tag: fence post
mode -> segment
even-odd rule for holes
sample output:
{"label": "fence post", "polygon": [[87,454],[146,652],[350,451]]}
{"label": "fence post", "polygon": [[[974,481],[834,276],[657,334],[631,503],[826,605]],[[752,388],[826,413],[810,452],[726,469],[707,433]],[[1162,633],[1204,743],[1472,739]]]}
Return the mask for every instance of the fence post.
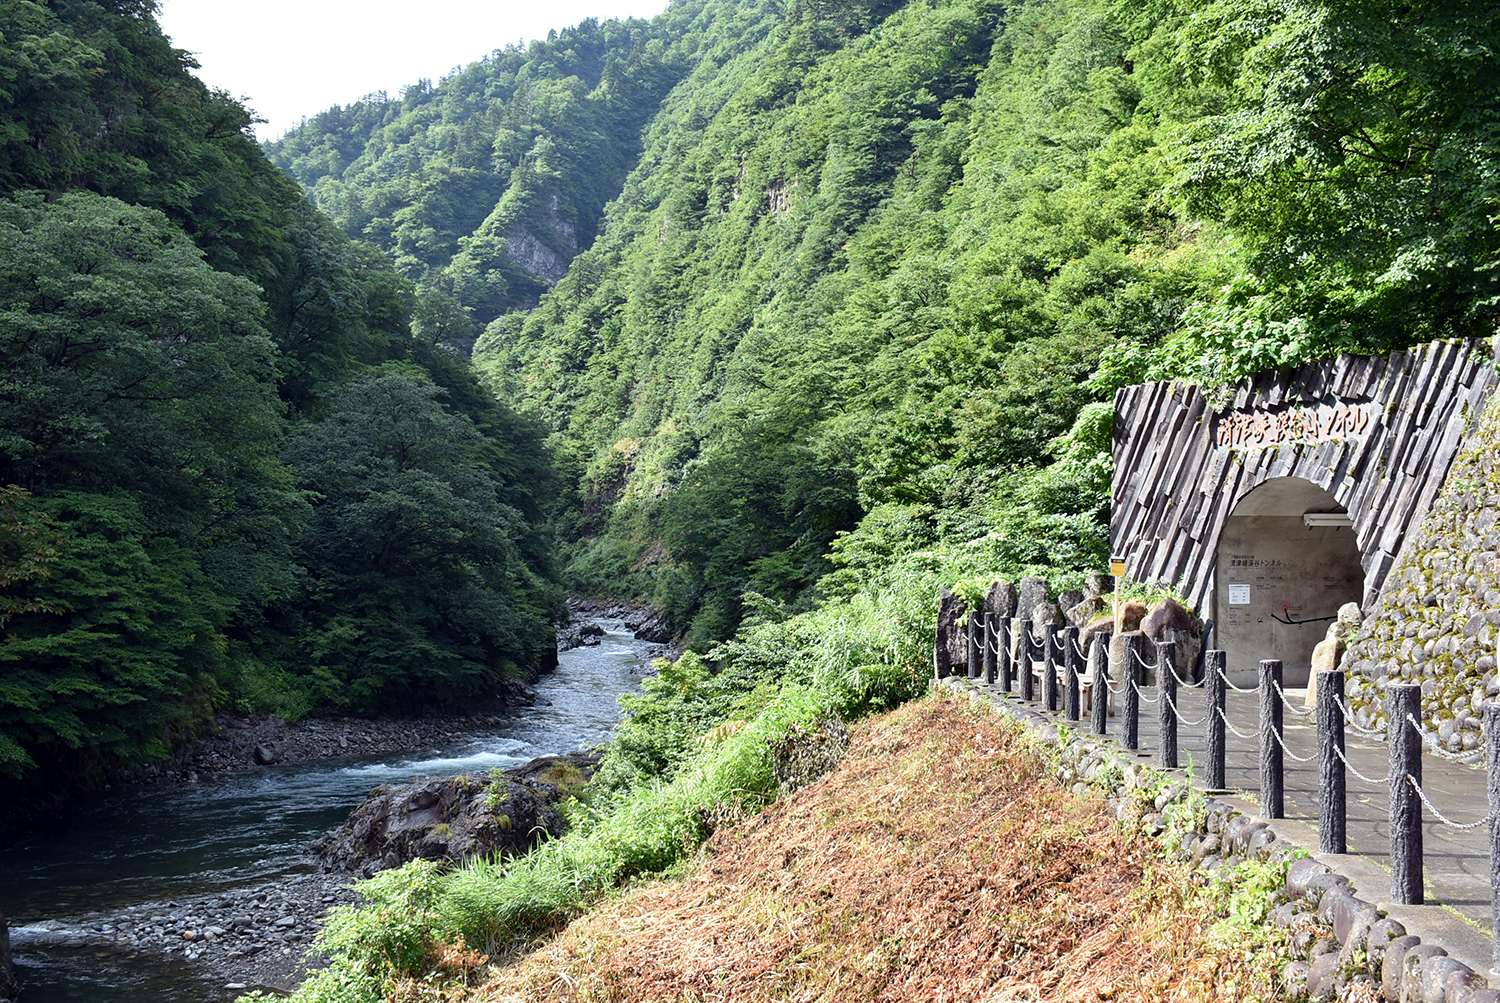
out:
{"label": "fence post", "polygon": [[986,683],[992,685],[996,682],[996,645],[995,641],[997,634],[995,623],[998,619],[987,611],[984,614],[984,629],[982,653],[983,676]]}
{"label": "fence post", "polygon": [[1124,672],[1122,678],[1124,682],[1124,697],[1122,737],[1125,748],[1136,751],[1139,747],[1139,694],[1136,683],[1137,675],[1137,659],[1144,641],[1144,635],[1132,634],[1124,638]]}
{"label": "fence post", "polygon": [[1088,663],[1092,680],[1091,697],[1092,701],[1091,709],[1093,732],[1098,735],[1106,735],[1110,693],[1109,684],[1107,651],[1100,642],[1100,634],[1095,634],[1090,645]]}
{"label": "fence post", "polygon": [[1211,650],[1206,653],[1204,664],[1206,695],[1206,713],[1208,773],[1208,788],[1223,791],[1226,787],[1226,738],[1225,717],[1227,688],[1226,680],[1227,654],[1221,650]]}
{"label": "fence post", "polygon": [[1488,818],[1489,816],[1490,865],[1492,896],[1492,933],[1495,937],[1492,957],[1494,971],[1500,974],[1500,703],[1488,703],[1483,706],[1484,736],[1486,750]]}
{"label": "fence post", "polygon": [[1344,721],[1341,703],[1344,691],[1344,672],[1336,669],[1316,673],[1319,785],[1322,795],[1319,811],[1319,850],[1324,853],[1342,854],[1347,852],[1346,831],[1346,778],[1344,765],[1339,755],[1344,749]]}
{"label": "fence post", "polygon": [[1420,686],[1413,684],[1395,684],[1388,688],[1388,735],[1390,778],[1390,801],[1389,814],[1391,842],[1392,897],[1399,904],[1424,904],[1422,878],[1423,856],[1422,814],[1421,805],[1412,781],[1420,785],[1422,778],[1421,737],[1407,721],[1408,715],[1420,721]]}
{"label": "fence post", "polygon": [[1175,707],[1177,698],[1177,682],[1174,668],[1175,642],[1164,642],[1156,645],[1156,658],[1158,678],[1159,750],[1162,767],[1176,768],[1178,764],[1178,721]]}
{"label": "fence post", "polygon": [[1003,692],[1009,694],[1012,690],[1012,668],[1010,619],[1003,617],[998,617],[996,622],[995,631],[999,682]]}
{"label": "fence post", "polygon": [[1062,638],[1064,649],[1064,663],[1067,683],[1064,698],[1064,715],[1067,720],[1075,722],[1080,721],[1081,711],[1081,661],[1078,650],[1079,629],[1075,626],[1069,626],[1063,631]]}
{"label": "fence post", "polygon": [[970,611],[967,620],[967,657],[966,672],[967,678],[972,679],[978,678],[981,673],[981,652],[980,648],[984,619],[983,609],[975,609]]}
{"label": "fence post", "polygon": [[1058,692],[1056,672],[1058,649],[1058,628],[1054,625],[1048,624],[1045,631],[1043,646],[1042,698],[1045,709],[1050,712],[1058,711]]}
{"label": "fence post", "polygon": [[1035,682],[1032,669],[1032,620],[1024,617],[1020,622],[1021,635],[1018,647],[1018,653],[1020,657],[1020,663],[1017,667],[1021,680],[1021,691],[1023,699],[1030,702],[1035,700]]}
{"label": "fence post", "polygon": [[1262,809],[1268,819],[1284,818],[1284,762],[1281,743],[1283,728],[1283,709],[1278,691],[1282,680],[1282,661],[1273,658],[1260,661],[1260,796]]}

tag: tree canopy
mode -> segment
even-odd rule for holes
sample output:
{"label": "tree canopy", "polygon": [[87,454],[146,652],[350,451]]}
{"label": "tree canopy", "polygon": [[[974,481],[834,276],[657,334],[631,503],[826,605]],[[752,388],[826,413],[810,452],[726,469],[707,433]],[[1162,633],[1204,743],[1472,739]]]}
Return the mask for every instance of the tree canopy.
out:
{"label": "tree canopy", "polygon": [[[13,784],[85,785],[122,766],[161,756],[222,710],[297,715],[324,710],[374,714],[494,697],[500,680],[548,665],[559,594],[547,545],[549,463],[539,430],[485,393],[448,346],[465,338],[449,306],[398,274],[379,250],[349,241],[260,151],[241,105],[202,86],[154,23],[154,5],[70,0],[44,5],[21,0],[0,10],[0,747],[0,779]],[[416,429],[426,436],[420,461],[398,438]]]}

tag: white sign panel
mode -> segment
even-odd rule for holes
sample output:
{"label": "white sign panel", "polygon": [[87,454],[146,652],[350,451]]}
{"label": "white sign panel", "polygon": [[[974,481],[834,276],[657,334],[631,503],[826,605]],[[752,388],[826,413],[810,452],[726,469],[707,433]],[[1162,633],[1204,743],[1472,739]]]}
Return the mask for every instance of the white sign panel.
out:
{"label": "white sign panel", "polygon": [[1250,605],[1250,584],[1228,584],[1228,601],[1230,605]]}

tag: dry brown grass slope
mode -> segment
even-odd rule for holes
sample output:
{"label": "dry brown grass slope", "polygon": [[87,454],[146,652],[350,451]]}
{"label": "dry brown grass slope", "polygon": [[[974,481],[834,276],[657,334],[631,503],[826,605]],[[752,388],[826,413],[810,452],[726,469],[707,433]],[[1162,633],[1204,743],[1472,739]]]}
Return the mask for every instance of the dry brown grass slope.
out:
{"label": "dry brown grass slope", "polygon": [[717,834],[685,875],[636,887],[576,921],[534,952],[482,975],[479,986],[457,996],[472,1003],[662,1001],[851,1001],[1232,1000],[1273,998],[1270,959],[1244,948],[1206,948],[1212,908],[1179,866],[1163,863],[1118,829],[1102,799],[1075,796],[1061,789],[1017,730],[948,700],[930,697],[858,726],[848,758],[824,780]]}

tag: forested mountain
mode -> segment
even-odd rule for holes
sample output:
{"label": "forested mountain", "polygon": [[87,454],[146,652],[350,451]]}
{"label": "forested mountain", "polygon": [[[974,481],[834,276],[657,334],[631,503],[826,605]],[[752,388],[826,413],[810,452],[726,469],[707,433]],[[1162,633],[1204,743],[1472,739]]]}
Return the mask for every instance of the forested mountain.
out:
{"label": "forested mountain", "polygon": [[[590,22],[524,48],[505,49],[439,83],[325,112],[271,147],[277,170],[250,139],[243,108],[203,88],[157,29],[150,0],[20,0],[0,13],[0,348],[6,367],[0,390],[0,764],[13,776],[148,757],[217,708],[368,711],[461,699],[547,657],[555,598],[549,529],[558,526],[571,587],[653,598],[698,648],[799,610],[865,602],[912,567],[1044,573],[1060,584],[1102,559],[1112,390],[1144,376],[1180,376],[1211,387],[1266,366],[1493,330],[1497,322],[1500,68],[1488,5],[1291,0],[763,0],[679,0],[651,22]],[[476,381],[461,353],[481,325]]]}
{"label": "forested mountain", "polygon": [[191,60],[161,36],[150,0],[20,0],[0,6],[0,616],[0,780],[23,784],[77,785],[114,767],[156,757],[222,707],[240,712],[397,711],[468,700],[494,691],[497,680],[545,665],[553,649],[552,617],[558,601],[543,522],[554,490],[537,427],[482,391],[463,361],[411,330],[416,293],[376,249],[348,241],[260,151],[243,107],[197,82]]}
{"label": "forested mountain", "polygon": [[[1085,0],[792,0],[728,5],[677,2],[650,25],[588,25],[526,50],[509,50],[396,102],[366,102],[317,117],[274,149],[338,219],[393,251],[402,268],[487,326],[474,357],[491,388],[550,425],[577,496],[568,533],[574,587],[650,595],[698,645],[730,635],[748,592],[797,609],[860,580],[860,568],[937,543],[990,539],[1003,570],[1065,575],[1102,558],[1110,395],[1117,386],[1149,376],[1178,376],[1216,387],[1247,371],[1328,355],[1491,331],[1496,318],[1496,39],[1484,6]],[[554,181],[583,251],[533,310],[523,311],[536,286],[502,302],[465,283],[493,221],[476,224],[503,176],[531,184],[522,150],[568,150],[609,170],[564,173]],[[650,112],[636,161],[597,224],[584,220],[657,92],[640,85],[613,132],[543,115],[533,97],[563,85],[597,106],[613,59],[621,67],[653,66],[653,85],[678,81]],[[459,213],[428,193],[488,170],[485,192]],[[455,152],[467,126],[479,129],[467,155]],[[417,234],[441,234],[424,258]]]}
{"label": "forested mountain", "polygon": [[492,322],[475,352],[491,386],[555,426],[581,487],[572,575],[585,588],[631,587],[655,596],[698,644],[727,636],[740,618],[745,590],[794,609],[846,591],[894,556],[941,544],[983,540],[991,568],[1064,576],[1103,559],[1111,393],[1145,376],[1182,376],[1215,387],[1245,372],[1349,350],[1373,351],[1443,336],[1489,334],[1496,324],[1498,30],[1485,5],[1151,0],[928,0],[924,2],[801,2],[777,6],[774,30],[726,60],[701,63],[665,100],[598,238],[535,310]]}
{"label": "forested mountain", "polygon": [[482,325],[508,311],[529,308],[564,273],[575,254],[593,242],[605,202],[617,195],[624,177],[640,157],[640,131],[666,94],[695,64],[749,44],[768,27],[766,11],[717,0],[681,2],[655,21],[588,21],[529,45],[504,48],[433,85],[425,80],[406,89],[397,100],[381,94],[316,115],[267,148],[269,156],[307,188],[313,200],[351,235],[385,248],[399,271],[418,284],[417,324],[467,352]]}

